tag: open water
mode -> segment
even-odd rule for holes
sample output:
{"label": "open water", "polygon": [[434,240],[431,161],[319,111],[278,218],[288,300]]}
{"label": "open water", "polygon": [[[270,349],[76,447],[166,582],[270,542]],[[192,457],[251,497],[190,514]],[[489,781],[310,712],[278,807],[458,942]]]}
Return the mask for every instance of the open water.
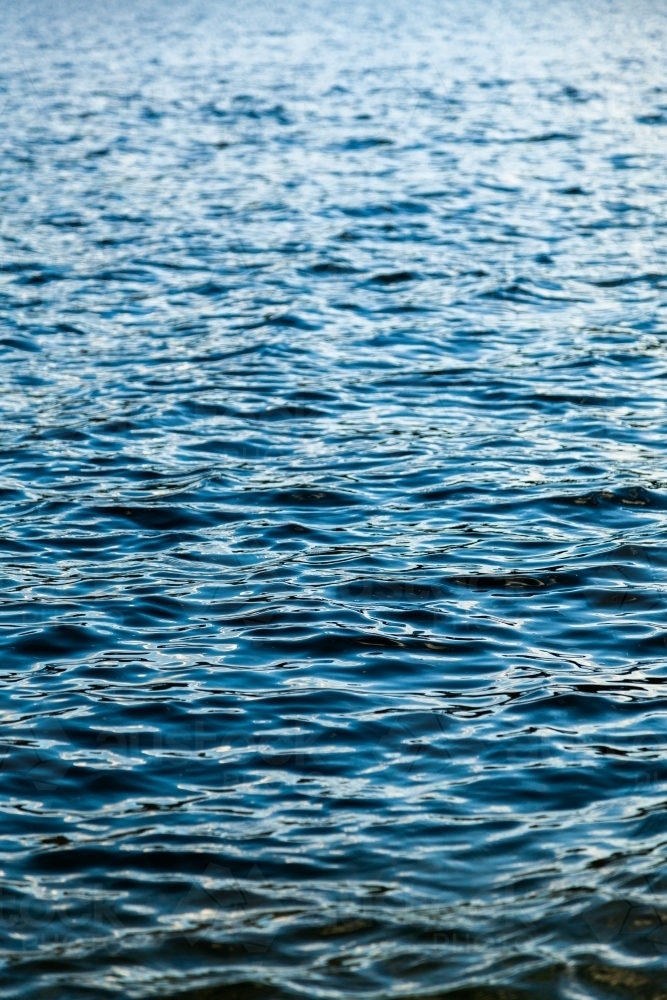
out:
{"label": "open water", "polygon": [[0,990],[6,1000],[391,1000],[663,1000],[667,995],[667,436],[667,5],[661,0],[421,0],[193,1],[0,2],[0,649]]}

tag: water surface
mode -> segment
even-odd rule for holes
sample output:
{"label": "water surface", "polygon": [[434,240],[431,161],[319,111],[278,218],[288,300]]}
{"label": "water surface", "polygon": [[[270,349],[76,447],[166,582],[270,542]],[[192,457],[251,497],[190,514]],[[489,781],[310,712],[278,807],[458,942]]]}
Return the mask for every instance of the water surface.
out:
{"label": "water surface", "polygon": [[667,215],[667,9],[663,2],[509,0],[261,3],[3,0],[0,42],[0,568],[3,583],[0,610],[0,984],[3,997],[31,1000],[297,1000],[665,999],[667,939],[666,585]]}

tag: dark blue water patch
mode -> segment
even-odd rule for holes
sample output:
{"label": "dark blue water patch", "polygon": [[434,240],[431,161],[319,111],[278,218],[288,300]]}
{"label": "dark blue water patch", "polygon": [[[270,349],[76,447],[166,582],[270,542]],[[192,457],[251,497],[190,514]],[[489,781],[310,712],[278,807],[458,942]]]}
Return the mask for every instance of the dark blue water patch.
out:
{"label": "dark blue water patch", "polygon": [[610,278],[602,279],[595,283],[600,287],[619,287],[640,282],[645,282],[650,285],[659,284],[667,279],[667,275],[663,273],[647,273],[642,275],[632,276],[625,276],[617,278]]}
{"label": "dark blue water patch", "polygon": [[20,351],[32,353],[38,353],[40,350],[39,346],[32,341],[26,338],[12,337],[4,337],[0,339],[0,345],[9,350]]}
{"label": "dark blue water patch", "polygon": [[577,139],[578,135],[563,132],[551,131],[534,135],[518,140],[530,143],[538,143],[560,141],[573,141]]}
{"label": "dark blue water patch", "polygon": [[7,649],[17,657],[35,660],[54,659],[82,655],[105,643],[92,629],[80,624],[53,624],[41,630],[17,635]]}
{"label": "dark blue water patch", "polygon": [[653,112],[637,116],[636,120],[639,124],[652,125],[662,125],[667,124],[667,116],[663,110],[659,111]]}
{"label": "dark blue water patch", "polygon": [[319,275],[343,275],[356,273],[354,268],[344,263],[332,262],[324,262],[313,265],[311,269],[311,273]]}
{"label": "dark blue water patch", "polygon": [[394,272],[377,274],[370,279],[372,283],[382,285],[393,285],[414,280],[417,276],[408,271],[398,271]]}
{"label": "dark blue water patch", "polygon": [[377,136],[370,136],[359,138],[350,138],[342,145],[342,149],[351,151],[373,149],[378,147],[389,146],[393,146],[393,140],[387,137]]}

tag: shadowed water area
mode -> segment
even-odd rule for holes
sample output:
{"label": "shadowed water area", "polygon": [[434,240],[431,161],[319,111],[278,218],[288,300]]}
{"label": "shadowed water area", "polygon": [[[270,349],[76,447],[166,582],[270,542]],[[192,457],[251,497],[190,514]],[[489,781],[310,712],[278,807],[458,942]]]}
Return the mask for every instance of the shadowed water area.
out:
{"label": "shadowed water area", "polygon": [[667,783],[666,414],[667,386],[667,8],[662,2],[505,0],[265,3],[2,0],[0,42],[0,991],[6,1000],[388,1000],[663,1000],[667,995]]}

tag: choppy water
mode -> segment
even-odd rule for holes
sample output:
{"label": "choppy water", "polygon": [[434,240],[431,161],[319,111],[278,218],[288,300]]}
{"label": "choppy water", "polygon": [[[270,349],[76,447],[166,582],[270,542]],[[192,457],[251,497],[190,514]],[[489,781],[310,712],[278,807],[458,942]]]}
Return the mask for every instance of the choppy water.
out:
{"label": "choppy water", "polygon": [[171,1000],[634,998],[665,998],[667,944],[666,569],[667,8],[663,2],[308,2],[55,3],[3,0],[0,48],[1,646],[0,987],[5,998],[157,998]]}

